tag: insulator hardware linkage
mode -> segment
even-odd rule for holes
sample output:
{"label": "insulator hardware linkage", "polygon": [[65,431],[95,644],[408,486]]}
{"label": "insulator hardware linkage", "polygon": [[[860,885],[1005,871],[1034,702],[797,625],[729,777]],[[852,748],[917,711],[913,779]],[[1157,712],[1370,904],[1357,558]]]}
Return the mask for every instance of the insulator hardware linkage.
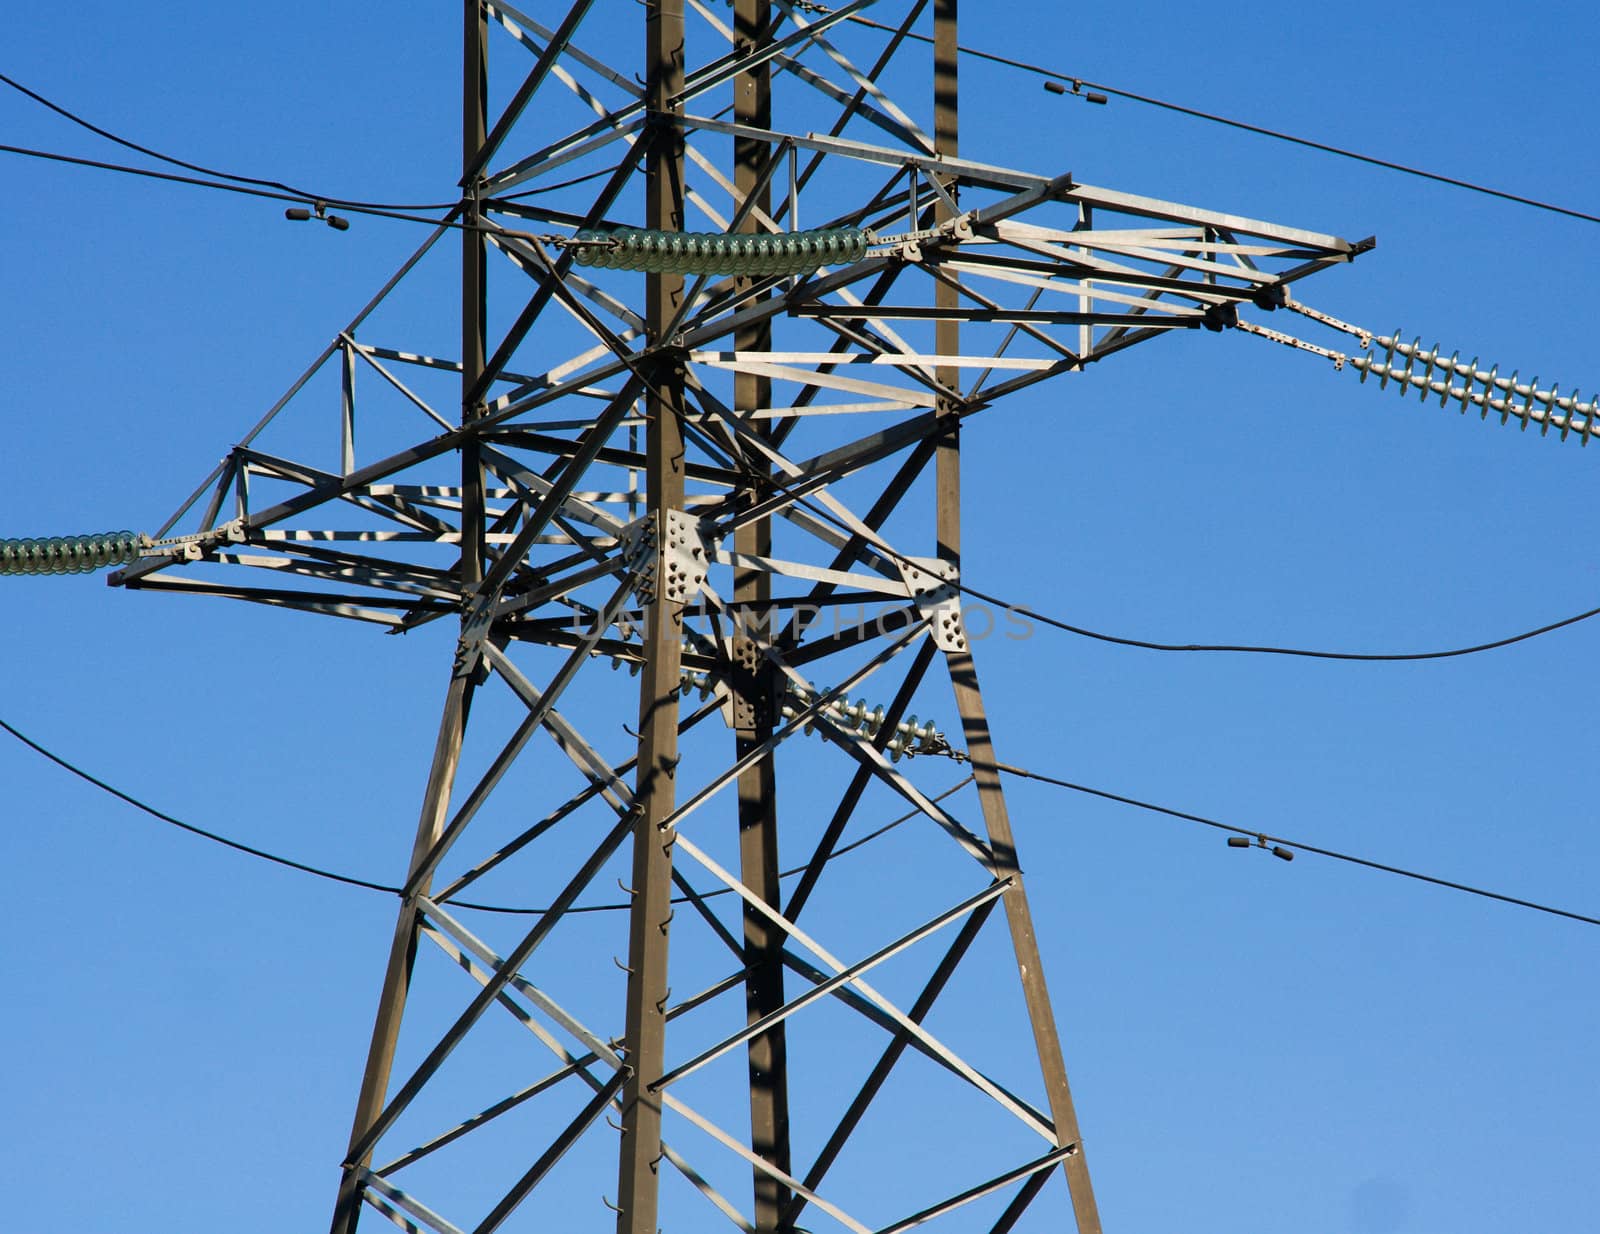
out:
{"label": "insulator hardware linkage", "polygon": [[1239,330],[1300,350],[1319,355],[1332,361],[1336,369],[1342,369],[1349,361],[1349,357],[1342,353],[1309,342],[1289,334],[1241,320],[1235,320],[1232,324]]}
{"label": "insulator hardware linkage", "polygon": [[[951,754],[951,747],[932,720],[919,724],[916,716],[912,715],[897,723],[885,749],[893,761],[898,761],[900,757],[918,754]],[[865,700],[859,699],[852,704],[841,698],[824,705],[823,712],[842,727],[870,738],[876,737],[882,730],[886,711],[882,706],[870,707]],[[813,704],[816,698],[829,693],[825,688],[809,692],[791,686],[782,708],[785,719],[793,719]]]}
{"label": "insulator hardware linkage", "polygon": [[[919,724],[915,715],[899,722],[885,749],[893,761],[918,754],[938,754],[959,759],[959,754],[932,720]],[[823,706],[824,713],[839,726],[870,738],[877,736],[883,726],[886,710],[882,705],[872,707],[859,698],[854,704],[839,698]],[[697,693],[703,701],[722,689],[722,680],[709,672],[681,666],[680,675],[682,691]],[[797,686],[789,682],[781,709],[784,719],[793,720],[828,690]],[[641,663],[632,657],[611,654],[613,670],[626,664],[631,675],[638,675]],[[806,733],[814,732],[814,724],[803,726]],[[599,656],[609,654],[597,650],[592,654]]]}
{"label": "insulator hardware linkage", "polygon": [[242,524],[237,520],[204,532],[160,539],[125,530],[86,535],[25,538],[0,538],[0,576],[85,574],[108,567],[127,565],[145,556],[169,556],[198,561],[207,549],[224,542],[241,542],[244,538]]}
{"label": "insulator hardware linkage", "polygon": [[[949,754],[950,746],[933,721],[919,724],[915,715],[897,723],[885,749],[893,761],[918,754]],[[843,728],[870,738],[876,737],[883,728],[886,710],[882,705],[872,707],[862,698],[852,704],[844,699],[836,699],[824,705],[821,711],[833,722]],[[781,710],[784,719],[793,720],[814,704],[815,699],[829,693],[826,689],[803,688],[791,684],[787,688]],[[716,692],[720,683],[711,673],[685,668],[680,670],[684,689],[696,691],[703,699]],[[808,733],[814,731],[814,725],[806,724],[803,730]]]}
{"label": "insulator hardware linkage", "polygon": [[1537,378],[1523,383],[1517,372],[1501,377],[1498,366],[1482,370],[1477,357],[1465,362],[1456,351],[1447,358],[1437,343],[1431,350],[1422,347],[1420,337],[1407,344],[1398,329],[1384,337],[1301,304],[1282,294],[1273,302],[1263,302],[1262,307],[1284,307],[1358,338],[1364,352],[1378,346],[1383,353],[1348,356],[1278,331],[1235,319],[1230,324],[1250,334],[1331,359],[1336,368],[1352,367],[1364,384],[1370,375],[1378,378],[1380,390],[1393,381],[1402,397],[1415,390],[1422,401],[1437,395],[1441,408],[1456,403],[1464,414],[1469,406],[1477,407],[1483,420],[1493,411],[1504,425],[1515,418],[1525,432],[1529,424],[1538,424],[1542,436],[1555,427],[1563,441],[1574,432],[1585,447],[1592,436],[1600,436],[1600,396],[1584,402],[1576,391],[1563,396],[1557,383],[1542,389]]}

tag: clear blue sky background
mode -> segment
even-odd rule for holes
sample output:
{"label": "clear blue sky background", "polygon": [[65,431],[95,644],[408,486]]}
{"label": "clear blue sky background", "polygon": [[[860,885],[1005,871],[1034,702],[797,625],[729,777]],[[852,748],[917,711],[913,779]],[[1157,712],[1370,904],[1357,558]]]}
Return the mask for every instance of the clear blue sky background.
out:
{"label": "clear blue sky background", "polygon": [[[1107,1230],[1359,1234],[1595,1230],[1597,930],[1302,854],[1292,865],[1227,849],[1217,833],[1033,785],[1012,785],[1013,808]],[[1236,335],[1168,339],[986,413],[969,434],[968,580],[1087,626],[1143,638],[1398,651],[1477,643],[1595,606],[1600,566],[1588,524],[1600,455],[1377,392],[1321,362]],[[0,952],[0,1148],[8,1227],[29,1234],[319,1230],[326,1224],[393,914],[392,901],[259,864],[169,830],[66,776],[8,739],[0,744],[9,922]],[[1051,634],[979,648],[1002,758],[1110,790],[1593,914],[1600,855],[1590,763],[1598,624],[1444,663],[1381,665],[1151,654]],[[359,219],[348,234],[285,223],[278,205],[0,156],[1,535],[155,527],[417,242],[411,225]],[[96,772],[189,821],[380,881],[401,877],[446,670],[447,644],[240,606],[125,593],[79,578],[5,581],[0,715]],[[1275,4],[967,5],[966,43],[1594,212],[1592,8],[1427,3],[1369,13]],[[1563,383],[1592,382],[1597,228],[1116,100],[1103,109],[1045,94],[1036,78],[964,62],[963,146],[972,156],[1349,236],[1378,235],[1377,251],[1304,286],[1303,299],[1340,316]],[[8,11],[0,70],[139,140],[194,160],[372,199],[447,200],[460,162],[456,5],[132,6],[91,1]],[[120,160],[117,151],[3,91],[0,141]],[[632,0],[609,0],[618,24],[638,21]]]}

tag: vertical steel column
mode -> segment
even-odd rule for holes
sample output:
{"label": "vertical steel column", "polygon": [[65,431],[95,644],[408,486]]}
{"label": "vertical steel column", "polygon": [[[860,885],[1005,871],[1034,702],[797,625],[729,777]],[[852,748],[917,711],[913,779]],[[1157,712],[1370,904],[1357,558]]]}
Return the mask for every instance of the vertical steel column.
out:
{"label": "vertical steel column", "polygon": [[[934,0],[934,153],[954,158],[959,154],[958,130],[959,110],[957,26],[958,0]],[[960,475],[958,407],[943,400],[939,409],[948,419],[947,429],[940,435],[936,461],[937,490],[939,495],[938,554],[942,559],[960,564]],[[935,326],[935,350],[940,355],[960,353],[960,329],[958,321],[940,319]],[[960,304],[957,289],[941,280],[935,285],[935,304],[937,309],[954,309]],[[960,369],[951,365],[936,368],[936,379],[949,389],[959,389]],[[940,222],[951,217],[949,207],[937,198],[935,216]],[[946,187],[954,194],[955,190],[946,180]]]}
{"label": "vertical steel column", "polygon": [[[658,567],[653,595],[646,614],[645,663],[641,674],[639,759],[637,764],[624,1062],[629,1071],[623,1089],[618,1195],[618,1234],[657,1234],[661,1119],[660,1097],[649,1086],[663,1074],[673,836],[659,825],[674,807],[682,604],[667,598],[665,570]],[[680,421],[685,376],[682,359],[664,350],[664,334],[684,294],[684,279],[678,274],[648,273],[645,280],[648,384],[646,395],[646,513],[655,525],[658,547],[667,542],[669,512],[682,509],[684,498],[683,444]],[[669,100],[683,87],[684,23],[682,0],[651,0],[646,6],[646,228],[681,232],[683,225],[683,132]]]}
{"label": "vertical steel column", "polygon": [[969,652],[947,652],[958,709],[991,846],[997,858],[996,877],[1011,877],[1014,883],[1002,898],[1059,1147],[1078,1144],[1078,1151],[1061,1162],[1071,1195],[1078,1234],[1100,1234],[1101,1226],[1062,1053],[1059,1035],[1044,975],[1022,873],[1018,867],[1013,835],[974,663]]}
{"label": "vertical steel column", "polygon": [[[416,898],[431,891],[431,878],[423,878],[398,914],[352,1128],[349,1154],[353,1154],[384,1106],[415,957],[420,919]],[[441,719],[408,870],[408,878],[427,857],[442,830],[452,794],[478,665],[477,655],[464,645],[458,647]],[[487,19],[481,0],[463,0],[463,165],[470,170],[485,139],[487,95]],[[482,371],[485,352],[485,252],[481,231],[463,230],[462,303],[463,423],[477,416],[482,406],[468,406],[465,400]],[[483,517],[482,474],[476,447],[463,445],[463,499],[460,591],[465,600],[481,581]],[[331,1228],[333,1234],[349,1234],[356,1229],[360,1213],[360,1186],[357,1171],[370,1163],[371,1148],[358,1159],[346,1158]],[[476,180],[464,186],[467,207],[462,216],[469,225],[479,221]]]}
{"label": "vertical steel column", "polygon": [[[485,365],[487,256],[480,203],[482,172],[477,170],[486,140],[488,75],[487,58],[488,15],[481,0],[464,0],[462,111],[463,168],[461,349],[463,402],[462,424],[478,418],[484,413],[483,395],[477,391]],[[463,593],[469,592],[483,578],[484,516],[483,476],[477,443],[469,438],[462,445],[463,507],[462,513],[461,568]]]}
{"label": "vertical steel column", "polygon": [[[958,0],[935,0],[933,78],[935,123],[934,142],[936,155],[954,157],[959,154],[958,131],[959,108],[957,26]],[[942,559],[960,567],[960,508],[961,494],[959,406],[952,400],[942,396],[938,408],[947,421],[943,432],[939,435],[935,459],[937,499],[937,555]],[[960,354],[960,327],[958,321],[941,319],[935,323],[935,353],[942,355]],[[954,309],[960,304],[957,288],[941,280],[935,284],[936,309]],[[935,375],[940,384],[952,390],[958,390],[961,370],[954,366],[938,366]],[[934,215],[941,221],[950,217],[950,209],[939,198]]]}
{"label": "vertical steel column", "polygon": [[[771,630],[771,584],[766,571],[736,571],[733,595],[743,617],[754,615],[754,627],[741,632],[735,643],[736,757],[741,759],[770,739],[777,717],[781,687],[774,670],[757,649],[750,635]],[[780,907],[777,806],[774,757],[770,750],[739,776],[737,785],[741,880],[769,905]],[[780,1022],[747,1044],[752,1151],[786,1174],[791,1172],[785,1023]],[[784,1003],[783,933],[768,919],[746,904],[743,917],[747,1020],[751,1024],[779,1009]],[[774,152],[766,142],[741,138],[734,144],[735,188],[754,204],[740,227],[745,233],[765,231],[754,210],[771,215],[771,192],[762,170]],[[770,130],[772,118],[770,64],[765,63],[735,76],[735,122]],[[772,37],[770,0],[735,0],[735,54],[746,53]],[[759,1234],[775,1232],[791,1198],[786,1186],[754,1167],[754,1225]],[[742,412],[770,404],[770,380],[741,372],[734,379],[734,408]],[[754,556],[772,554],[772,521],[764,519],[741,526],[735,533],[735,551]],[[771,350],[771,322],[763,320],[736,331],[736,350],[761,352]],[[749,500],[758,502],[769,493],[752,488]],[[772,422],[763,422],[762,434],[770,436]]]}
{"label": "vertical steel column", "polygon": [[[1014,880],[1003,901],[1059,1147],[1079,1144],[1080,1133],[1021,872],[1016,861],[1015,845],[973,658],[968,651],[946,653],[957,705],[989,838],[999,862],[996,875]],[[953,157],[958,154],[957,0],[935,0],[934,81],[936,154]],[[950,425],[940,437],[936,459],[938,555],[959,567],[961,546],[960,428],[955,405],[948,406]],[[1100,1234],[1101,1226],[1081,1143],[1077,1152],[1063,1162],[1079,1234]],[[936,349],[939,354],[959,353],[959,323],[940,319],[936,326]],[[936,307],[953,308],[959,304],[958,288],[940,281],[936,289]],[[948,366],[935,369],[940,382],[955,388],[961,370]],[[949,210],[941,204],[940,215],[948,218]]]}
{"label": "vertical steel column", "polygon": [[[350,1143],[331,1227],[333,1234],[347,1234],[356,1228],[360,1205],[360,1188],[356,1172],[370,1162],[371,1149],[355,1158],[357,1147],[383,1109],[415,957],[420,916],[416,898],[430,891],[431,879],[423,878],[414,894],[403,901],[396,923],[350,1137]],[[472,687],[472,673],[458,658],[448,689],[408,871],[414,871],[429,853],[443,826],[459,760],[461,744]]]}
{"label": "vertical steel column", "polygon": [[341,425],[340,444],[341,474],[348,475],[355,467],[355,348],[347,342],[340,345],[341,370]]}

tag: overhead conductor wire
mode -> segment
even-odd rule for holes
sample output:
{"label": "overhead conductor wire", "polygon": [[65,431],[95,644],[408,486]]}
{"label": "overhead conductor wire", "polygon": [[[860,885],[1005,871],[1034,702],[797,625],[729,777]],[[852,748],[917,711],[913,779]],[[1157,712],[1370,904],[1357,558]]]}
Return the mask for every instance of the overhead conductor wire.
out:
{"label": "overhead conductor wire", "polygon": [[311,193],[280,181],[227,172],[187,161],[150,148],[97,125],[1,72],[0,83],[24,95],[72,123],[113,143],[161,162],[203,175],[247,185],[279,190],[300,199],[319,200],[327,204],[353,209],[358,207],[396,211],[448,209],[454,206],[454,202],[417,204],[370,202],[338,198]]}
{"label": "overhead conductor wire", "polygon": [[[1599,215],[1368,154],[1059,71],[1046,66],[961,44],[959,53],[1041,77],[1052,83],[1071,82],[1075,95],[1090,90],[1380,168],[1586,222],[1600,223]],[[0,145],[0,152],[47,159],[187,183],[195,186],[246,191],[244,185],[283,191],[294,200],[319,201],[353,211],[403,219],[403,214],[384,212],[448,208],[455,203],[405,204],[379,203],[312,194],[280,181],[220,171],[165,154],[104,129],[2,73],[0,81],[83,128],[121,146],[178,167],[234,183],[226,184],[197,180],[10,145]],[[895,34],[893,27],[853,14],[851,22]],[[931,44],[931,36],[902,30],[903,37]],[[564,187],[593,177],[585,176],[549,188]],[[513,196],[526,196],[546,189],[534,189]],[[819,4],[812,11],[829,11]],[[609,174],[607,169],[592,175]]]}
{"label": "overhead conductor wire", "polygon": [[[1296,145],[1369,165],[1591,223],[1600,223],[1599,215],[1529,197],[1285,132],[1066,73],[1045,66],[962,45],[957,50],[962,54],[1034,74],[1053,81],[1071,83],[1074,93],[1087,89],[1179,114]],[[893,28],[860,16],[852,16],[851,20],[858,24],[893,33]],[[924,34],[904,32],[905,37],[931,44],[934,39]]]}
{"label": "overhead conductor wire", "polygon": [[1600,616],[1600,608],[1595,608],[1516,634],[1468,646],[1439,650],[1408,652],[1365,653],[1244,644],[1163,643],[1110,634],[1075,625],[1024,606],[1010,603],[966,584],[956,584],[962,593],[1057,629],[1085,638],[1117,645],[1162,652],[1258,654],[1358,662],[1412,662],[1444,659],[1472,655],[1513,645]]}
{"label": "overhead conductor wire", "polygon": [[[1028,779],[1256,840],[1280,845],[1411,880],[1599,927],[1599,918],[1244,827],[1103,790],[1004,763],[997,763],[995,768],[1003,774]],[[276,854],[183,821],[102,780],[39,743],[1,718],[0,728],[60,768],[164,823],[244,854],[329,881],[395,895],[404,894],[401,887],[347,875]],[[922,814],[922,809],[913,809],[830,853],[825,861],[832,861]],[[485,904],[451,900],[454,907],[514,915],[538,915],[548,909]],[[628,911],[630,904],[620,903],[574,906],[568,913]],[[945,800],[975,779],[971,774],[929,799],[934,802]],[[730,892],[725,888],[698,894],[700,900]],[[806,866],[783,871],[781,878],[801,874]],[[673,903],[688,903],[688,897],[678,897]]]}
{"label": "overhead conductor wire", "polygon": [[1191,822],[1263,842],[1283,845],[1294,850],[1306,852],[1432,885],[1600,927],[1600,918],[1555,907],[1283,837],[1255,831],[1233,824],[1114,793],[999,762],[997,769],[1005,774],[1036,781],[1185,821]]}
{"label": "overhead conductor wire", "polygon": [[[1070,634],[1117,645],[1162,652],[1256,654],[1358,662],[1412,662],[1454,658],[1486,652],[1519,643],[1600,616],[1600,606],[1516,634],[1476,644],[1454,648],[1411,652],[1352,652],[1247,644],[1166,643],[1110,634],[1082,627],[957,581],[952,585],[962,594]],[[793,498],[797,505],[849,535],[856,534],[849,524],[824,506],[795,492],[793,488],[771,475],[763,482],[779,494]],[[872,550],[905,566],[921,568],[915,560],[878,540],[871,544]]]}
{"label": "overhead conductor wire", "polygon": [[[395,895],[404,895],[404,888],[334,871],[265,850],[182,820],[105,781],[38,742],[2,718],[0,729],[60,768],[142,812],[173,827],[254,858],[337,883]],[[824,861],[832,861],[867,844],[922,813],[921,809],[914,809],[831,851]],[[538,915],[549,911],[543,907],[518,907],[449,900],[452,907],[513,915]],[[578,905],[564,911],[571,913],[626,911],[632,906],[625,903]],[[970,774],[930,799],[934,803],[950,797],[973,780]],[[728,887],[699,893],[698,900],[732,893]],[[800,875],[808,867],[800,866],[779,873],[784,878]],[[689,897],[678,897],[672,903],[689,903]]]}

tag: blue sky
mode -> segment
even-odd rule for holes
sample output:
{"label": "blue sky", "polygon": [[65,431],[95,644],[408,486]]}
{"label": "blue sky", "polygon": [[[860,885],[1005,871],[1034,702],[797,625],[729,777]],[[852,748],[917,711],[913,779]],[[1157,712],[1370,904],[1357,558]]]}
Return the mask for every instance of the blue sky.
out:
{"label": "blue sky", "polygon": [[[1290,864],[1227,848],[1215,832],[1021,782],[1008,788],[1106,1229],[1363,1233],[1590,1228],[1595,1210],[1595,930],[1303,854]],[[1598,454],[1365,387],[1323,362],[1232,333],[1167,338],[984,413],[968,432],[966,577],[976,586],[1095,629],[1152,640],[1405,651],[1479,643],[1595,606],[1600,567],[1583,522]],[[0,744],[12,913],[0,965],[11,997],[0,1030],[11,1224],[30,1233],[320,1229],[331,1202],[393,914],[391,900],[267,867],[161,827],[7,742]],[[978,648],[1001,758],[1017,765],[1308,842],[1595,915],[1599,844],[1587,759],[1594,690],[1592,623],[1489,654],[1415,665],[1157,654],[1048,632]],[[279,205],[4,156],[0,536],[156,527],[418,242],[411,225],[359,218],[348,233],[284,222]],[[380,882],[401,877],[447,669],[448,639],[380,633],[246,606],[110,590],[97,578],[8,580],[0,716],[100,775],[192,823]],[[1314,7],[1015,4],[967,21],[963,41],[1095,79],[1594,212],[1588,7],[1425,4],[1336,26]],[[1116,100],[1102,108],[1047,94],[1026,74],[964,63],[963,149],[974,157],[1357,238],[1376,234],[1376,251],[1306,283],[1302,298],[1331,314],[1572,386],[1592,379],[1593,285],[1600,228]],[[128,136],[194,161],[381,200],[448,200],[457,175],[459,18],[453,5],[138,8],[94,2],[10,13],[0,70]],[[122,161],[115,150],[11,93],[0,95],[0,141]],[[974,985],[948,1024],[954,1038],[983,1030],[988,989]],[[453,351],[450,297],[407,338]],[[603,1211],[585,1194],[570,1228],[603,1228]],[[863,892],[894,862],[862,857]],[[638,20],[632,0],[608,0],[619,23]]]}

